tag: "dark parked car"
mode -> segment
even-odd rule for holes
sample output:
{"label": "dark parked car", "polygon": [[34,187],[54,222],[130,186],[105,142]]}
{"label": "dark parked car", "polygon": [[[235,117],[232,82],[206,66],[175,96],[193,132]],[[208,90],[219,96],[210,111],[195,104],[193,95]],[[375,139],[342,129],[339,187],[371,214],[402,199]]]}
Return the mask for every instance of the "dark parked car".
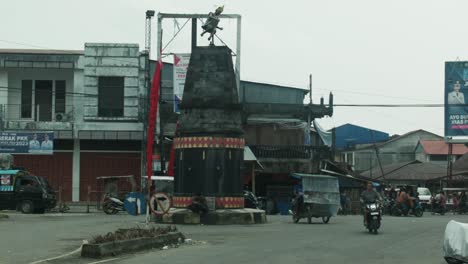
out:
{"label": "dark parked car", "polygon": [[25,171],[19,170],[0,170],[0,210],[10,209],[11,210],[19,210],[25,213],[43,213],[48,209],[54,208],[56,205],[56,197],[54,192],[45,178],[33,175]]}

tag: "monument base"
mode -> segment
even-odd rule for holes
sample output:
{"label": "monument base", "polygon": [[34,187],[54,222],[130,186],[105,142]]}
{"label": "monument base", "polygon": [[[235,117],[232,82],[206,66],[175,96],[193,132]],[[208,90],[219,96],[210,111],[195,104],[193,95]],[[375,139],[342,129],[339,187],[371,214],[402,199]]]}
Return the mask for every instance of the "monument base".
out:
{"label": "monument base", "polygon": [[246,208],[242,209],[220,209],[208,212],[206,215],[201,216],[187,209],[180,209],[172,208],[167,215],[153,217],[157,223],[172,224],[193,224],[216,225],[237,225],[260,224],[266,223],[266,215],[264,210]]}

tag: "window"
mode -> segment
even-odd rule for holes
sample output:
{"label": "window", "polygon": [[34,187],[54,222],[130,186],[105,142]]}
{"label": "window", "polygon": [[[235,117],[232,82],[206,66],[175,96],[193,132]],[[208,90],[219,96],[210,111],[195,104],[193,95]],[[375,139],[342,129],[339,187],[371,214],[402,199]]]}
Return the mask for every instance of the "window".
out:
{"label": "window", "polygon": [[21,95],[21,118],[32,118],[32,80],[23,80],[22,82]]}
{"label": "window", "polygon": [[350,152],[352,153],[346,153],[347,157],[346,158],[347,164],[352,165],[354,165],[354,160],[353,156],[354,156],[353,154],[355,153]]}
{"label": "window", "polygon": [[124,110],[124,77],[99,77],[98,84],[98,117],[122,117]]}
{"label": "window", "polygon": [[430,157],[430,161],[447,161],[447,155],[431,155]]}
{"label": "window", "polygon": [[56,80],[55,83],[55,113],[65,113],[65,106],[66,82],[63,80]]}

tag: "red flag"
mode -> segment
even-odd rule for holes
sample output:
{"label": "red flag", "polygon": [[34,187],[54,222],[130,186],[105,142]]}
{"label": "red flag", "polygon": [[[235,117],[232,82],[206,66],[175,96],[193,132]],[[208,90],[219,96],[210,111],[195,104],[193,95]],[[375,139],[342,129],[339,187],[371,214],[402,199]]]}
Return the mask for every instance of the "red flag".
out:
{"label": "red flag", "polygon": [[157,63],[155,72],[154,73],[153,80],[150,93],[150,109],[148,119],[147,144],[147,150],[146,148],[147,153],[146,158],[147,156],[147,170],[148,184],[148,188],[151,188],[152,164],[154,136],[155,136],[156,121],[158,108],[160,89],[161,76],[161,72],[163,64],[160,58]]}

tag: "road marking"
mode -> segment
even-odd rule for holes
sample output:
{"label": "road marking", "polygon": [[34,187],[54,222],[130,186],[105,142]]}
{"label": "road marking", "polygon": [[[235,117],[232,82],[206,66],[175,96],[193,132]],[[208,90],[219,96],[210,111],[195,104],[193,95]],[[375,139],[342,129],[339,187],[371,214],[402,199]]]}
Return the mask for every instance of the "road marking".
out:
{"label": "road marking", "polygon": [[[75,250],[68,253],[63,254],[59,256],[54,257],[41,260],[35,261],[28,264],[36,264],[46,262],[52,260],[60,259],[61,258],[74,254],[78,252],[82,249],[82,246],[79,247],[79,248]],[[87,241],[83,241],[83,244],[89,243]]]}
{"label": "road marking", "polygon": [[111,259],[103,260],[95,262],[91,262],[87,264],[94,264],[103,263],[119,259],[120,258],[113,258]]}

